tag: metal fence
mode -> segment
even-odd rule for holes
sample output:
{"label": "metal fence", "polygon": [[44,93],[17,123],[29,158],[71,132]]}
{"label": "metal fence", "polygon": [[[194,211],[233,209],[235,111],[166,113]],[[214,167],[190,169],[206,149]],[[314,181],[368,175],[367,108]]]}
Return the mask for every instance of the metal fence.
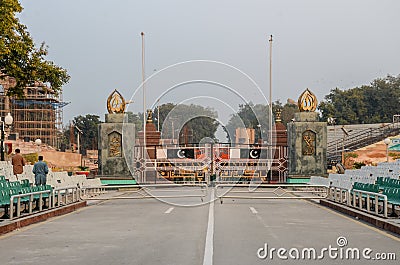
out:
{"label": "metal fence", "polygon": [[388,200],[386,194],[377,193],[354,189],[350,190],[338,187],[330,187],[329,199],[336,202],[352,207],[365,212],[386,218],[388,217]]}
{"label": "metal fence", "polygon": [[[155,199],[178,198],[184,198],[197,197],[204,201],[204,199],[207,195],[208,191],[206,183],[185,183],[181,184],[157,184],[135,185],[125,185],[117,186],[117,185],[86,188],[86,192],[82,194],[80,199],[85,200],[102,200],[145,199]],[[88,195],[93,194],[92,190],[101,190],[101,194],[106,194],[112,191],[126,191],[126,193],[130,193],[136,196],[122,196],[118,194],[114,196],[105,196],[89,197]],[[163,194],[166,193],[167,195]]]}
{"label": "metal fence", "polygon": [[[23,194],[17,194],[10,197],[10,215],[10,220],[14,219],[14,205],[15,205],[16,215],[15,217],[21,217],[21,202],[22,202],[28,205],[27,213],[32,214],[34,209],[33,208],[33,203],[35,200],[39,212],[43,211],[43,204],[44,199],[48,199],[48,208],[50,209],[76,202],[80,200],[80,189],[77,187],[64,187],[51,190],[47,190],[34,192]],[[23,198],[28,198],[28,200],[24,200]]]}
{"label": "metal fence", "polygon": [[329,189],[328,187],[321,185],[303,185],[301,184],[297,185],[285,184],[281,185],[265,184],[259,184],[255,183],[253,184],[219,184],[215,186],[216,193],[215,191],[216,196],[222,204],[224,198],[241,199],[323,199],[328,197]]}

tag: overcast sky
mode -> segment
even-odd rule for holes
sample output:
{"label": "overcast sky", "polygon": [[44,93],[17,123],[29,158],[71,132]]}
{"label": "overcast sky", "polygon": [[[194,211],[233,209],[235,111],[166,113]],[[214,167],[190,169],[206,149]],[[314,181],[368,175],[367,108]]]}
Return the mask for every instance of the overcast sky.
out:
{"label": "overcast sky", "polygon": [[[237,100],[230,100],[231,96],[225,98],[231,104],[230,109],[241,100],[265,103],[262,93],[268,98],[269,81],[269,65],[268,36],[273,34],[273,99],[286,103],[287,98],[297,99],[301,92],[308,88],[315,93],[320,101],[334,87],[345,89],[370,83],[374,78],[400,74],[400,1],[396,0],[336,0],[332,1],[310,0],[259,0],[205,0],[199,1],[179,0],[33,0],[22,0],[24,11],[20,16],[21,22],[26,24],[36,43],[44,41],[49,45],[49,59],[68,70],[72,80],[64,88],[64,101],[71,102],[64,110],[64,124],[77,115],[96,114],[103,119],[106,112],[106,98],[116,88],[129,100],[135,93],[130,110],[140,112],[143,108],[140,94],[134,92],[141,83],[141,41],[140,32],[145,32],[146,52],[146,76],[150,75],[170,65],[189,60],[206,60],[217,61],[239,69],[253,79],[262,90],[258,92],[253,84],[232,68],[218,69],[222,64],[217,64],[210,67],[203,64],[176,69],[171,73],[166,73],[146,89],[148,98],[147,107],[153,106],[161,93],[178,82],[205,79],[235,87]],[[193,102],[214,107],[212,101],[223,101],[226,88],[216,88],[215,84],[190,84],[182,87],[159,101]],[[213,97],[214,92],[219,95],[215,100],[207,100],[207,96]],[[228,117],[229,111],[220,117]]]}

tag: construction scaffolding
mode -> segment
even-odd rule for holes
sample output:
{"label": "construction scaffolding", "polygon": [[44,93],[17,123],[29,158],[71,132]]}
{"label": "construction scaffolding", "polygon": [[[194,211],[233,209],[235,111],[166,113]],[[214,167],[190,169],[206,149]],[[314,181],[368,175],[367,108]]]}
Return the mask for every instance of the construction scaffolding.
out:
{"label": "construction scaffolding", "polygon": [[34,141],[39,138],[45,144],[52,146],[56,148],[60,148],[63,122],[63,107],[69,103],[62,102],[62,93],[57,94],[50,88],[44,84],[36,81],[32,86],[24,88],[24,98],[15,98],[7,96],[7,90],[11,87],[13,82],[12,77],[7,79],[0,79],[0,116],[3,117],[10,112],[14,119],[12,127],[9,135],[13,134],[17,137],[26,141]]}

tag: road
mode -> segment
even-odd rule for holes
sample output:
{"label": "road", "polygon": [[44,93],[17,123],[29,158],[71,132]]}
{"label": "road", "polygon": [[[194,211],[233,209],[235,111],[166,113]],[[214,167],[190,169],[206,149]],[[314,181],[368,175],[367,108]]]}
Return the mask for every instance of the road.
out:
{"label": "road", "polygon": [[[392,235],[306,200],[249,200],[225,199],[223,205],[218,201],[201,203],[200,198],[184,198],[169,199],[168,203],[155,199],[132,200],[124,199],[98,202],[70,214],[27,227],[0,237],[0,264],[86,264],[90,265],[129,264],[196,264],[200,265],[275,264],[397,264],[400,257],[400,239]],[[395,253],[397,260],[383,261],[360,259],[344,259],[348,248],[360,250],[360,255],[366,250],[371,258],[380,253]],[[318,260],[307,259],[309,253],[313,259],[311,248],[315,249]],[[214,197],[213,190],[209,189],[208,198]],[[134,196],[129,192],[124,192],[123,197]],[[342,251],[343,259],[334,256]],[[270,252],[273,248],[277,249],[282,248],[279,256],[277,250]],[[338,246],[337,238],[341,238],[339,244],[343,247]],[[321,252],[324,248],[331,249],[331,253],[327,250]],[[181,194],[177,191],[168,194]],[[306,259],[301,258],[303,251]]]}

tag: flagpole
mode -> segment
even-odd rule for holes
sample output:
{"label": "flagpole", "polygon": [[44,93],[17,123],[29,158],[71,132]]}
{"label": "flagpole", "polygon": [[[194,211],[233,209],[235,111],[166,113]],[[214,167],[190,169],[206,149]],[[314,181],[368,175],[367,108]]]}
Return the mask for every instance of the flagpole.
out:
{"label": "flagpole", "polygon": [[145,49],[144,32],[141,32],[142,44],[142,79],[143,99],[143,135],[144,155],[145,160],[147,156],[146,143],[146,100],[145,81]]}
{"label": "flagpole", "polygon": [[269,42],[269,90],[269,112],[270,116],[269,121],[269,126],[270,130],[269,137],[269,147],[270,153],[269,155],[271,160],[270,169],[270,180],[272,180],[272,164],[273,160],[272,153],[272,146],[273,134],[272,136],[273,131],[272,124],[273,124],[272,101],[272,45],[273,37],[274,36],[270,35]]}

